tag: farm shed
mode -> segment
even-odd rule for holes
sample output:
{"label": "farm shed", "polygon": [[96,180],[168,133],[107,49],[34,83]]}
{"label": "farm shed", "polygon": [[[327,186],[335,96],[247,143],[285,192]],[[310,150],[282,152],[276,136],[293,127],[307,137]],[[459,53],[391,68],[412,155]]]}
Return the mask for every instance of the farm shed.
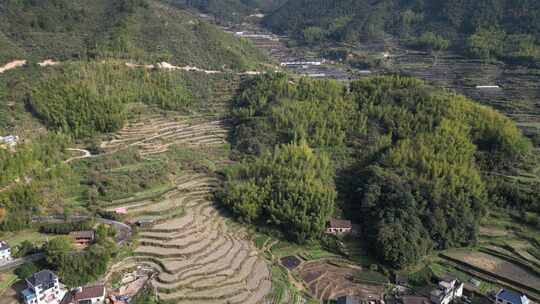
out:
{"label": "farm shed", "polygon": [[334,234],[349,233],[352,231],[352,225],[351,221],[347,220],[337,219],[331,219],[327,224],[327,226],[326,233],[330,234]]}
{"label": "farm shed", "polygon": [[70,236],[77,245],[85,246],[90,244],[94,241],[95,237],[95,233],[91,230],[86,230],[88,231],[75,231],[70,233]]}

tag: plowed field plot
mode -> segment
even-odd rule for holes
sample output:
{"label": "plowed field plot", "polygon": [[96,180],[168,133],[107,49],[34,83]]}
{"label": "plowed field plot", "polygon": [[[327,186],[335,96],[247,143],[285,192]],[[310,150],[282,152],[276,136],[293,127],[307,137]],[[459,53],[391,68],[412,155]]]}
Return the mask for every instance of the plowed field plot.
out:
{"label": "plowed field plot", "polygon": [[291,270],[297,267],[301,264],[301,260],[298,257],[294,256],[288,256],[280,259],[280,261],[282,265],[290,270]]}
{"label": "plowed field plot", "polygon": [[[266,261],[261,257],[243,230],[233,230],[211,200],[211,194],[219,181],[211,176],[200,174],[193,174],[182,177],[177,187],[180,191],[175,191],[172,195],[164,197],[162,201],[147,201],[142,204],[126,205],[129,218],[151,213],[157,224],[150,228],[140,228],[138,246],[135,250],[135,255],[114,266],[111,271],[118,271],[142,264],[153,268],[160,273],[154,278],[152,283],[156,288],[160,299],[174,303],[254,303],[263,303],[271,290],[270,272]],[[182,216],[170,216],[173,210],[183,209]]]}
{"label": "plowed field plot", "polygon": [[381,299],[384,291],[384,285],[362,284],[353,281],[353,278],[362,270],[359,268],[346,267],[342,266],[340,267],[330,264],[325,261],[311,261],[304,263],[295,270],[308,286],[313,296],[320,300],[332,299],[344,295],[356,295],[366,299]]}
{"label": "plowed field plot", "polygon": [[486,253],[467,251],[453,251],[445,254],[448,256],[455,259],[488,272],[493,273],[511,280],[533,288],[540,289],[540,278],[533,273],[517,265]]}

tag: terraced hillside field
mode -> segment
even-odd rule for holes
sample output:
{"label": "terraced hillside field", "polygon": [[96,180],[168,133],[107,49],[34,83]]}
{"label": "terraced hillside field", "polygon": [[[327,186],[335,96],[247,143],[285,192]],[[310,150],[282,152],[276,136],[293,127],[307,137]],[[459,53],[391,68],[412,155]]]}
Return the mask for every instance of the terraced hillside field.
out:
{"label": "terraced hillside field", "polygon": [[331,264],[324,260],[317,260],[304,263],[296,270],[310,290],[313,295],[320,300],[330,300],[340,296],[349,295],[355,295],[365,299],[369,299],[376,301],[383,299],[384,286],[379,284],[364,284],[356,282],[352,279],[357,273],[361,271],[361,268],[345,267],[341,267]]}
{"label": "terraced hillside field", "polygon": [[[132,256],[111,267],[111,273],[143,265],[153,268],[158,274],[151,280],[160,299],[169,303],[250,304],[265,303],[272,289],[270,268],[250,240],[245,230],[228,222],[214,202],[212,193],[219,183],[217,178],[208,173],[185,172],[176,181],[176,187],[165,194],[158,200],[144,200],[111,205],[109,210],[120,207],[126,208],[128,219],[133,222],[141,220],[152,220],[153,226],[139,229],[137,245]],[[131,124],[119,133],[116,139],[104,143],[103,148],[113,151],[121,149],[126,146],[138,146],[143,156],[165,152],[170,145],[189,145],[195,147],[203,145],[222,145],[227,131],[222,121],[199,122],[191,124],[169,120],[158,117],[152,117],[145,122],[141,121]]]}
{"label": "terraced hillside field", "polygon": [[159,115],[149,117],[145,117],[129,124],[121,130],[110,140],[102,143],[101,148],[110,153],[131,147],[137,147],[142,155],[151,155],[166,152],[171,145],[198,146],[212,146],[224,144],[228,132],[226,124],[224,120],[204,121],[179,121]]}

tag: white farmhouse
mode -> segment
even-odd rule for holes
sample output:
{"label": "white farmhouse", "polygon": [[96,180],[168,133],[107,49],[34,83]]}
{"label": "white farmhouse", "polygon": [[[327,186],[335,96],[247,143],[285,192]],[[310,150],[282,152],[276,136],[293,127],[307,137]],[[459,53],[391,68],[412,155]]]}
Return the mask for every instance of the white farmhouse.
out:
{"label": "white farmhouse", "polygon": [[59,304],[62,299],[63,299],[66,292],[62,287],[56,275],[51,270],[42,270],[42,271],[35,273],[30,277],[26,279],[27,289],[22,291],[22,297],[25,304]]}
{"label": "white farmhouse", "polygon": [[451,277],[447,277],[440,281],[437,289],[433,290],[430,294],[430,300],[435,304],[448,304],[456,298],[462,297],[464,284],[460,282],[455,278]]}
{"label": "white farmhouse", "polygon": [[3,264],[12,260],[11,251],[11,249],[7,242],[3,241],[0,241],[0,264]]}

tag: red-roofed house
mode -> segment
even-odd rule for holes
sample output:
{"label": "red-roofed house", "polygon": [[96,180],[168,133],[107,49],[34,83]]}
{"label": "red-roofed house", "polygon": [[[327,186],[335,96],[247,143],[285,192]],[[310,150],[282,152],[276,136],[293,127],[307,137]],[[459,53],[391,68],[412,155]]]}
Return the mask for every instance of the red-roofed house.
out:
{"label": "red-roofed house", "polygon": [[93,286],[89,286],[81,287],[74,289],[68,293],[67,293],[60,304],[101,304],[105,303],[105,294],[106,294],[104,285],[97,285]]}
{"label": "red-roofed house", "polygon": [[330,219],[330,220],[327,225],[326,232],[326,233],[331,234],[335,234],[350,233],[352,230],[352,225],[351,221],[347,220],[337,219]]}

